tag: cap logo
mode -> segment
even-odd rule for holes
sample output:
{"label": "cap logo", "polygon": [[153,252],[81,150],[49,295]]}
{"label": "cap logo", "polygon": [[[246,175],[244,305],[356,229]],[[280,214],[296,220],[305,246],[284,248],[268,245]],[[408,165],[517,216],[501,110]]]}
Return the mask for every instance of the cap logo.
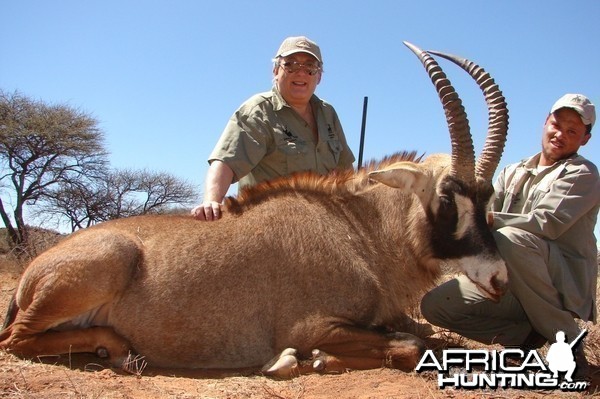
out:
{"label": "cap logo", "polygon": [[301,40],[296,42],[296,47],[303,48],[307,49],[310,48],[310,44],[306,41],[305,40]]}
{"label": "cap logo", "polygon": [[579,95],[575,95],[572,100],[574,103],[583,104],[585,102],[585,98]]}

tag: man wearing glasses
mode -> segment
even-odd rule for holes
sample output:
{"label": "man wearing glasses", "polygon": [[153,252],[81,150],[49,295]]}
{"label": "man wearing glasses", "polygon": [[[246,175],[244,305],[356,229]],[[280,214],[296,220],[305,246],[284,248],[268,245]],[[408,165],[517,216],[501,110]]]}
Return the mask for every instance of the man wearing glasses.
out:
{"label": "man wearing glasses", "polygon": [[352,168],[354,156],[347,143],[340,121],[334,108],[314,94],[323,74],[323,62],[319,46],[308,38],[302,36],[285,38],[273,61],[274,86],[271,91],[255,95],[248,100],[232,115],[210,157],[203,203],[191,211],[197,220],[212,221],[220,218],[222,201],[232,183],[238,182],[240,188],[301,171],[312,171],[323,175],[336,169]]}

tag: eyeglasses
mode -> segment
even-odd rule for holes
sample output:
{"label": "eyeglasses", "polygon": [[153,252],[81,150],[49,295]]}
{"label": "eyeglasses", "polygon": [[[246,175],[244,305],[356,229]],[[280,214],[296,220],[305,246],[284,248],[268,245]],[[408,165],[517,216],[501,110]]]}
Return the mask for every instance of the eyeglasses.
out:
{"label": "eyeglasses", "polygon": [[318,64],[310,63],[302,63],[295,61],[286,61],[278,64],[283,67],[286,72],[291,74],[297,72],[302,69],[311,76],[316,75],[320,70],[321,72],[321,68]]}

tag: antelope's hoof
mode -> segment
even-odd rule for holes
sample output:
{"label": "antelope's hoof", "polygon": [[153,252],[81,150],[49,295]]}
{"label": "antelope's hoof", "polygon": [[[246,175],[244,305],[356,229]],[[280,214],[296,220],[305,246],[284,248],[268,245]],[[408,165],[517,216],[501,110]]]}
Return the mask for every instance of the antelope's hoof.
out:
{"label": "antelope's hoof", "polygon": [[278,355],[269,361],[261,370],[263,374],[279,378],[290,378],[298,374],[298,360],[296,356],[297,350],[293,348],[287,348]]}
{"label": "antelope's hoof", "polygon": [[314,349],[312,352],[312,367],[314,371],[319,372],[324,372],[326,367],[326,362],[327,354],[324,352],[318,349]]}

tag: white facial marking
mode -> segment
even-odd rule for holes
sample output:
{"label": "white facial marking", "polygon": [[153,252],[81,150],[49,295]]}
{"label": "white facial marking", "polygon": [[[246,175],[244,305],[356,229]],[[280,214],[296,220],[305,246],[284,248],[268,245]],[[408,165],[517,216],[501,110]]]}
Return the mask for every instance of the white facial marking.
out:
{"label": "white facial marking", "polygon": [[455,198],[455,203],[457,207],[458,219],[456,229],[454,236],[457,240],[463,238],[466,233],[474,226],[474,212],[475,214],[474,206],[471,200],[464,196],[458,194],[454,194]]}

